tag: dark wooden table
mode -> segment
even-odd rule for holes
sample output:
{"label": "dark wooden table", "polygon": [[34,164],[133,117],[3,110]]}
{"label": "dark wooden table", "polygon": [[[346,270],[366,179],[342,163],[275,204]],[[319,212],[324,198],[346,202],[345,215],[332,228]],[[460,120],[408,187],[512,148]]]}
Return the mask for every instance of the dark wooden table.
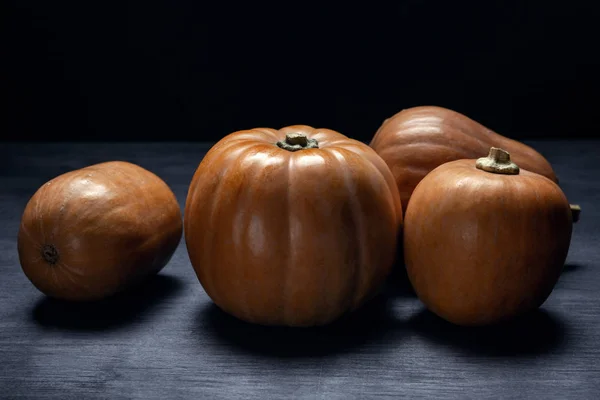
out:
{"label": "dark wooden table", "polygon": [[563,275],[554,291],[541,310],[510,325],[485,329],[463,329],[451,326],[424,310],[399,272],[392,276],[384,293],[358,313],[326,328],[302,330],[263,328],[239,322],[216,309],[202,289],[190,265],[183,241],[169,265],[154,279],[134,292],[91,306],[77,306],[49,300],[39,293],[21,272],[16,249],[16,238],[20,217],[27,200],[39,186],[56,175],[97,162],[119,159],[134,162],[158,174],[171,186],[183,207],[188,183],[209,145],[198,143],[1,144],[0,183],[0,399],[167,399],[272,398],[341,399],[386,397],[471,398],[600,399],[600,141],[567,142],[543,141],[529,142],[551,160],[570,201],[582,205],[581,221],[575,227],[570,251]]}

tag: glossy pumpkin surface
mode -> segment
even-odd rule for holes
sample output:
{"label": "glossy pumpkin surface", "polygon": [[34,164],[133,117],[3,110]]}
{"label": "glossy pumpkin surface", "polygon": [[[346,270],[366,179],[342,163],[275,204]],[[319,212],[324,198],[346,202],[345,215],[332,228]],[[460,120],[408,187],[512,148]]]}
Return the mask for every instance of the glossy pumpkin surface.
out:
{"label": "glossy pumpkin surface", "polygon": [[403,110],[384,122],[371,141],[370,146],[385,160],[393,174],[400,192],[402,204],[405,211],[415,187],[431,170],[447,162],[463,159],[472,159],[486,153],[491,146],[499,147],[509,152],[513,160],[524,169],[543,175],[553,181],[558,181],[550,164],[542,155],[532,148],[522,143],[500,135],[462,114],[445,108],[432,106],[422,106]]}
{"label": "glossy pumpkin surface", "polygon": [[382,159],[368,146],[334,131],[298,125],[277,130],[264,128],[235,132],[225,137],[212,148],[201,162],[192,180],[186,202],[184,220],[186,244],[191,262],[205,291],[221,309],[245,321],[267,325],[305,326],[326,324],[360,305],[374,293],[388,274],[393,264],[402,214],[399,196],[391,173]]}
{"label": "glossy pumpkin surface", "polygon": [[418,296],[429,309],[444,319],[459,325],[485,325],[500,322],[530,311],[540,306],[550,294],[560,275],[569,248],[572,228],[571,210],[564,194],[556,184],[547,178],[523,169],[516,174],[493,173],[476,167],[476,160],[458,160],[443,165],[435,169],[421,181],[415,190],[405,216],[404,235],[404,254],[408,276]]}
{"label": "glossy pumpkin surface", "polygon": [[161,270],[170,259],[182,236],[182,224],[181,211],[175,196],[165,182],[149,171],[131,163],[116,161],[97,164],[63,174],[47,182],[37,190],[25,207],[18,235],[18,252],[22,269],[31,282],[42,292],[51,297],[76,301],[99,300],[118,292]]}

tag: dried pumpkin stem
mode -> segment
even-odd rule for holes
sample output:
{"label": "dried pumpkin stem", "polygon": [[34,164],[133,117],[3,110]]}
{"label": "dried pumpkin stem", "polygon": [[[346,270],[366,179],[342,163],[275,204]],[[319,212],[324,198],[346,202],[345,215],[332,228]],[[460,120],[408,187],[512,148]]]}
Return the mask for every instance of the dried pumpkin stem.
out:
{"label": "dried pumpkin stem", "polygon": [[501,148],[491,147],[488,156],[480,158],[476,161],[476,168],[485,171],[493,173],[509,175],[518,175],[521,169],[515,163],[511,161],[509,153]]}
{"label": "dried pumpkin stem", "polygon": [[43,259],[49,264],[51,265],[55,265],[58,261],[59,259],[59,255],[58,251],[54,245],[47,244],[42,247],[41,251]]}
{"label": "dried pumpkin stem", "polygon": [[287,133],[285,140],[279,141],[275,144],[281,148],[292,152],[300,150],[314,148],[319,148],[318,143],[316,139],[310,139],[303,133]]}
{"label": "dried pumpkin stem", "polygon": [[[476,168],[482,170],[489,172],[501,174],[514,175],[519,174],[520,168],[515,163],[511,161],[509,153],[503,149],[491,147],[487,157],[479,158],[476,162]],[[572,215],[572,219],[574,223],[579,221],[581,210],[581,206],[574,204],[570,204],[570,208]]]}
{"label": "dried pumpkin stem", "polygon": [[572,215],[572,219],[574,223],[579,221],[580,218],[581,208],[579,205],[574,204],[570,204],[570,207]]}

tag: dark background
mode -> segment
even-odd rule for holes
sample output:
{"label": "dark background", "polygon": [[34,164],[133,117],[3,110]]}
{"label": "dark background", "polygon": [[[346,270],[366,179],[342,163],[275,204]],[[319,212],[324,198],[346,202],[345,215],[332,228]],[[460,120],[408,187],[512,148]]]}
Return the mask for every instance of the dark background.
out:
{"label": "dark background", "polygon": [[480,1],[412,0],[396,1],[384,7],[365,2],[315,7],[304,2],[262,6],[253,1],[240,4],[186,0],[174,1],[125,1],[117,2],[4,0],[1,25],[4,31],[0,71],[3,102],[0,129],[5,140],[29,140],[36,137],[46,140],[194,140],[215,141],[231,131],[259,126],[279,127],[298,123],[331,128],[361,140],[368,140],[383,120],[404,108],[427,104],[441,105],[462,112],[504,135],[517,138],[594,136],[598,94],[598,2],[583,0],[564,2],[539,0],[519,1]]}

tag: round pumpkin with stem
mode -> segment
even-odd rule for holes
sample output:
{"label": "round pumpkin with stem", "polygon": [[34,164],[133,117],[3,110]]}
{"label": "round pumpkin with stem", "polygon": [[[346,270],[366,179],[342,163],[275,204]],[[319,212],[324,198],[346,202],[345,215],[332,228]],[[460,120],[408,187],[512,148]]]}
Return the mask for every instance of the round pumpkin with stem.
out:
{"label": "round pumpkin with stem", "polygon": [[182,235],[182,224],[181,211],[175,196],[165,182],[153,173],[135,164],[118,161],[97,164],[65,173],[47,182],[37,190],[25,207],[18,235],[18,254],[23,271],[32,283],[42,292],[51,297],[75,301],[87,301],[103,299],[132,286],[161,270],[167,263],[177,247]]}
{"label": "round pumpkin with stem", "polygon": [[549,296],[559,277],[569,249],[572,229],[572,216],[569,204],[562,190],[548,178],[521,168],[511,160],[508,152],[492,147],[487,158],[452,161],[436,168],[419,183],[414,192],[405,216],[404,227],[404,256],[408,276],[418,296],[431,311],[450,322],[460,325],[486,325],[503,321],[538,308]]}
{"label": "round pumpkin with stem", "polygon": [[192,179],[185,206],[184,228],[189,257],[201,284],[212,300],[224,311],[246,321],[264,325],[308,326],[325,324],[358,307],[374,294],[390,271],[395,257],[397,236],[402,220],[401,203],[392,175],[382,159],[368,146],[334,131],[298,125],[277,130],[261,128],[235,132],[222,139],[205,156]]}

